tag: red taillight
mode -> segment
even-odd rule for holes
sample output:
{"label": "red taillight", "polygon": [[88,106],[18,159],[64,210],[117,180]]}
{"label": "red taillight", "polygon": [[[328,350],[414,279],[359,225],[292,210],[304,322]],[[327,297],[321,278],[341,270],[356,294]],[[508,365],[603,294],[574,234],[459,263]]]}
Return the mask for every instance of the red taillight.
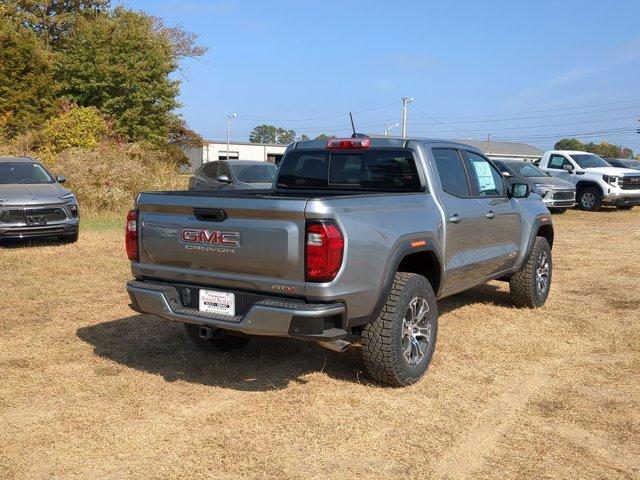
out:
{"label": "red taillight", "polygon": [[306,277],[307,281],[324,282],[332,281],[334,279],[341,267],[344,248],[344,238],[340,230],[336,224],[329,222],[315,222],[307,224],[306,231]]}
{"label": "red taillight", "polygon": [[348,139],[330,139],[327,143],[327,149],[368,149],[370,146],[370,138],[350,138]]}
{"label": "red taillight", "polygon": [[134,209],[129,211],[126,218],[125,233],[125,242],[127,255],[130,261],[139,261],[138,242],[138,209]]}

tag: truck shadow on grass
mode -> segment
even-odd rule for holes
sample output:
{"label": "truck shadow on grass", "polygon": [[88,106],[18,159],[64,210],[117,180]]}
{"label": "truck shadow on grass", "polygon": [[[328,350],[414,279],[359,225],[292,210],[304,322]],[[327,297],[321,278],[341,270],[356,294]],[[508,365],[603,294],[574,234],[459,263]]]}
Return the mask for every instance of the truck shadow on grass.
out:
{"label": "truck shadow on grass", "polygon": [[179,380],[239,390],[254,391],[265,391],[287,387],[289,382],[306,383],[305,374],[322,373],[336,379],[365,383],[370,383],[361,360],[359,348],[351,348],[341,354],[323,348],[312,343],[282,338],[255,337],[243,348],[230,352],[204,352],[194,346],[188,338],[182,325],[145,315],[136,315],[77,329],[77,336],[93,346],[95,354],[131,368],[162,376],[168,383]]}
{"label": "truck shadow on grass", "polygon": [[[231,352],[211,353],[201,351],[190,342],[182,325],[145,315],[134,315],[128,317],[81,328],[76,331],[78,337],[92,346],[97,355],[131,368],[161,376],[168,382],[183,381],[245,391],[265,391],[283,388],[291,382],[305,384],[308,380],[304,377],[311,374],[323,374],[335,379],[375,386],[366,372],[360,354],[360,348],[355,346],[342,353],[332,352],[313,343],[282,338],[255,337],[242,349]],[[443,300],[438,304],[441,314],[475,303],[490,303],[500,306],[511,306],[508,293],[499,291],[495,285],[488,284]]]}

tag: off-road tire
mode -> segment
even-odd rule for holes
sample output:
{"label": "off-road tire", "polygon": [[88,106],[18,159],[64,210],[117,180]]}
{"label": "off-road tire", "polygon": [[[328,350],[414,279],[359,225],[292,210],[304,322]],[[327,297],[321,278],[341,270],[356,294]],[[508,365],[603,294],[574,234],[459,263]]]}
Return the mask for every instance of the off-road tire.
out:
{"label": "off-road tire", "polygon": [[[527,261],[520,270],[511,276],[509,281],[512,300],[516,306],[531,308],[538,308],[544,305],[547,299],[550,290],[553,272],[551,250],[546,238],[537,236],[532,250]],[[539,292],[536,286],[536,277],[542,252],[546,253],[549,265],[547,287],[543,292]]]}
{"label": "off-road tire", "polygon": [[247,344],[250,339],[249,336],[232,335],[221,330],[216,330],[216,335],[211,338],[201,338],[199,334],[199,326],[185,323],[184,325],[187,334],[191,341],[199,348],[206,351],[230,351],[238,349]]}
{"label": "off-road tire", "polygon": [[[576,201],[580,209],[586,211],[591,211],[593,212],[601,210],[602,206],[602,195],[601,191],[597,188],[593,187],[587,187],[580,189],[577,195]],[[583,197],[589,194],[593,194],[595,199],[594,204],[590,207],[588,207],[583,204]]]}
{"label": "off-road tire", "polygon": [[628,205],[626,206],[617,206],[617,209],[622,210],[630,210],[635,206],[633,205]]}
{"label": "off-road tire", "polygon": [[[437,338],[438,316],[436,298],[430,283],[424,276],[412,273],[399,272],[395,274],[394,281],[386,302],[381,311],[373,323],[368,324],[363,330],[361,340],[363,360],[367,370],[372,378],[377,381],[395,387],[407,386],[416,382],[424,375],[431,361]],[[410,365],[405,356],[402,347],[404,319],[409,307],[410,302],[416,297],[424,299],[429,307],[426,316],[426,322],[430,322],[430,339],[422,358],[416,365]]]}

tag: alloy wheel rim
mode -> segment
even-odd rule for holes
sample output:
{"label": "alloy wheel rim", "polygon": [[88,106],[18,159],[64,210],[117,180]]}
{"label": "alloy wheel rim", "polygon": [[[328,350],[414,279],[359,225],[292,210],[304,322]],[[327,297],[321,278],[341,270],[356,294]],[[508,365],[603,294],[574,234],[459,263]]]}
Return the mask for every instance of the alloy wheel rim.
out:
{"label": "alloy wheel rim", "polygon": [[428,302],[424,298],[418,297],[414,297],[409,304],[403,320],[402,339],[402,349],[405,359],[409,365],[415,365],[421,362],[427,353],[431,339],[431,322],[428,316],[429,308]]}
{"label": "alloy wheel rim", "polygon": [[548,253],[544,251],[539,254],[536,271],[536,290],[538,295],[542,295],[547,290],[549,283],[549,274],[550,270]]}
{"label": "alloy wheel rim", "polygon": [[582,195],[582,205],[586,208],[592,208],[595,204],[596,199],[594,194],[590,192],[588,192]]}

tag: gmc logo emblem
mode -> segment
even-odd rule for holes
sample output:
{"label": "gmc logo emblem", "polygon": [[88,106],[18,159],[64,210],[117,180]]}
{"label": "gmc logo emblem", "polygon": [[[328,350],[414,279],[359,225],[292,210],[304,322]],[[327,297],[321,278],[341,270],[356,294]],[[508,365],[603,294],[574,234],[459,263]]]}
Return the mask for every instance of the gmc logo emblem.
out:
{"label": "gmc logo emblem", "polygon": [[182,229],[180,235],[182,241],[186,243],[194,243],[214,245],[220,245],[230,247],[240,247],[240,232],[216,231],[201,229]]}

